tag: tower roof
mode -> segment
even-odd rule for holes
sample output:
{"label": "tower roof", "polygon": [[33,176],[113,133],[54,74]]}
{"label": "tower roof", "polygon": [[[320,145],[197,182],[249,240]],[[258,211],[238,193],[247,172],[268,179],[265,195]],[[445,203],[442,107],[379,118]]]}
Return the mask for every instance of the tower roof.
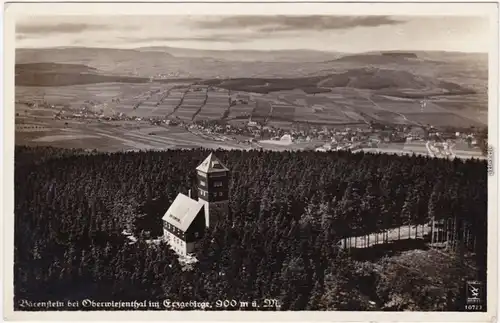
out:
{"label": "tower roof", "polygon": [[203,202],[198,201],[194,200],[187,196],[181,193],[179,193],[174,201],[165,214],[162,219],[167,222],[176,227],[184,232],[187,230],[199,212],[204,206]]}
{"label": "tower roof", "polygon": [[197,170],[206,173],[212,173],[229,171],[229,169],[224,166],[216,156],[212,153],[210,153],[210,155],[195,169]]}

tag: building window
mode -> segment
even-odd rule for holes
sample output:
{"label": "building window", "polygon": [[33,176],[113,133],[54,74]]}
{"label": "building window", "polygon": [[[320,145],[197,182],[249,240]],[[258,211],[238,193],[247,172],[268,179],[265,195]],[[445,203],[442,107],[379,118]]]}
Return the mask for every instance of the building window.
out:
{"label": "building window", "polygon": [[199,238],[199,232],[195,232],[195,238]]}
{"label": "building window", "polygon": [[202,180],[200,180],[200,185],[205,186],[206,186],[206,182]]}
{"label": "building window", "polygon": [[218,182],[214,182],[214,187],[222,187],[222,185],[223,185],[221,181],[216,181]]}
{"label": "building window", "polygon": [[223,196],[223,192],[219,192],[219,196],[223,197],[221,196]]}

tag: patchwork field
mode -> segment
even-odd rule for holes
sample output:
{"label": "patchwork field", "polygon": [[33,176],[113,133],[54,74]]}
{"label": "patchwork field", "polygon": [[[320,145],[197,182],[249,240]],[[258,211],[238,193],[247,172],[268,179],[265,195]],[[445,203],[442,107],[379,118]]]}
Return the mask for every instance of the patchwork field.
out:
{"label": "patchwork field", "polygon": [[293,127],[293,123],[289,121],[279,121],[271,119],[271,120],[268,121],[267,125],[270,126],[281,129],[288,130],[292,129]]}
{"label": "patchwork field", "polygon": [[258,99],[257,101],[256,99],[256,106],[253,112],[252,113],[252,119],[256,121],[263,121],[267,119],[270,115],[271,111],[271,103],[266,100],[262,99]]}
{"label": "patchwork field", "polygon": [[[212,85],[199,86],[182,83],[107,83],[53,87],[38,87],[16,86],[16,112],[19,118],[26,116],[51,117],[60,110],[70,114],[78,113],[84,109],[98,114],[113,115],[122,113],[129,116],[141,118],[160,117],[173,117],[186,122],[224,119],[230,121],[253,120],[288,129],[294,122],[322,125],[359,125],[373,122],[391,124],[430,124],[436,126],[478,126],[485,125],[487,121],[487,113],[477,112],[486,102],[479,94],[468,94],[430,97],[423,108],[421,98],[398,97],[368,89],[345,87],[333,87],[319,93],[312,94],[302,89],[296,89],[262,93],[246,92],[217,88]],[[39,102],[39,106],[35,109],[21,103]],[[308,82],[316,81],[321,78],[307,78]],[[236,100],[236,104],[229,107],[231,100]],[[223,83],[238,82],[244,82],[241,80],[234,80]],[[290,79],[283,81],[292,84]],[[256,80],[259,84],[264,80]]]}
{"label": "patchwork field", "polygon": [[208,90],[206,100],[198,113],[195,118],[196,121],[205,120],[217,120],[222,119],[227,116],[228,112],[227,112],[229,105],[229,97],[227,92],[217,92]]}
{"label": "patchwork field", "polygon": [[273,121],[277,120],[294,121],[295,115],[295,111],[296,107],[292,105],[280,103],[273,103],[271,104],[272,108],[270,118],[270,120],[274,120]]}
{"label": "patchwork field", "polygon": [[238,104],[230,107],[228,119],[247,119],[252,116],[252,113],[256,107],[256,103],[252,103],[250,104]]}
{"label": "patchwork field", "polygon": [[430,124],[437,127],[443,126],[447,126],[451,125],[457,127],[464,127],[477,126],[482,125],[477,121],[465,118],[461,116],[451,113],[447,112],[439,113],[427,113],[415,113],[406,115],[408,119],[424,124]]}
{"label": "patchwork field", "polygon": [[58,120],[51,120],[51,128],[41,122],[37,125],[33,124],[27,125],[17,125],[15,136],[16,144],[25,145],[49,145],[64,148],[89,148],[107,151],[138,150],[145,149],[163,149],[204,147],[214,149],[220,148],[229,149],[248,149],[248,145],[239,145],[235,142],[216,142],[194,135],[182,127],[174,127],[152,126],[148,123],[144,122],[121,121],[101,123],[87,123]]}

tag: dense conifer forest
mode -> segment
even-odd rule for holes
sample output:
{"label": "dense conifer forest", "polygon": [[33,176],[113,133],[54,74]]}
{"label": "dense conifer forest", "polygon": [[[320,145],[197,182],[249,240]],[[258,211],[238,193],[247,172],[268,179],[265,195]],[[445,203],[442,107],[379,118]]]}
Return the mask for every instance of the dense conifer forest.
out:
{"label": "dense conifer forest", "polygon": [[[205,150],[172,150],[160,152],[94,153],[62,150],[46,147],[15,147],[15,304],[22,300],[148,300],[211,301],[233,299],[240,301],[278,299],[282,310],[459,310],[463,305],[463,285],[466,278],[485,279],[486,256],[487,178],[485,161],[435,159],[413,156],[397,156],[342,152],[216,151],[218,158],[230,168],[230,211],[228,218],[204,236],[193,270],[184,270],[166,244],[148,244],[146,240],[162,235],[161,217],[179,192],[185,193],[196,186],[196,166],[210,153]],[[459,247],[461,258],[452,250],[434,258],[432,273],[403,257],[405,244],[388,244],[372,249],[341,249],[337,243],[350,236],[360,236],[402,226],[428,223],[433,218],[452,220],[452,241]],[[130,230],[139,240],[133,245],[121,234],[123,230]],[[408,247],[432,254],[424,245]]]}

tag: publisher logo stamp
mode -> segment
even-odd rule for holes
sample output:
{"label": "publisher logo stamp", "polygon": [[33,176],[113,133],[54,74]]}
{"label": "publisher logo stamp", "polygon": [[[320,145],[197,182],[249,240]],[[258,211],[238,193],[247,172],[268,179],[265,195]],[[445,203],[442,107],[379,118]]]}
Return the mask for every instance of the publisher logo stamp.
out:
{"label": "publisher logo stamp", "polygon": [[481,310],[482,308],[484,297],[484,286],[481,282],[475,281],[467,281],[466,284],[466,310]]}

